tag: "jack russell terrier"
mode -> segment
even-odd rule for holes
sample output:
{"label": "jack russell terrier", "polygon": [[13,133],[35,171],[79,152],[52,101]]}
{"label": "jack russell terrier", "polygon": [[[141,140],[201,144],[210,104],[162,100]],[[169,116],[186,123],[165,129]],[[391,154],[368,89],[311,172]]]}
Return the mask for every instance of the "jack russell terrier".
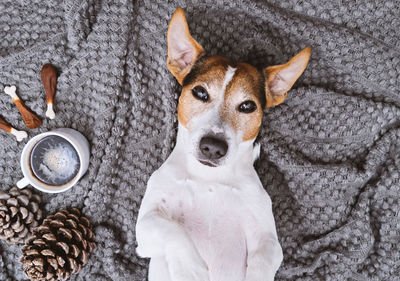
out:
{"label": "jack russell terrier", "polygon": [[311,52],[310,46],[304,49],[285,64],[267,67],[261,71],[246,63],[235,63],[223,57],[205,55],[203,48],[190,34],[183,9],[179,7],[174,13],[170,22],[167,35],[168,51],[167,67],[182,87],[178,105],[178,118],[179,124],[176,145],[168,159],[150,178],[139,212],[136,226],[137,252],[139,256],[151,258],[149,268],[149,281],[256,281],[273,280],[283,258],[282,250],[277,236],[270,197],[264,189],[252,164],[259,155],[260,147],[253,143],[260,129],[264,109],[278,105],[284,101],[288,92],[307,66]]}

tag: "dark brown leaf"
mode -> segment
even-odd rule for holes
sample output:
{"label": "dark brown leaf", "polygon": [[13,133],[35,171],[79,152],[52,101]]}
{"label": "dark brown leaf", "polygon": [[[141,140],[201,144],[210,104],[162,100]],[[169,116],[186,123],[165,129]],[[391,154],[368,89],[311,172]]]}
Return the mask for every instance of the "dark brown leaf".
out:
{"label": "dark brown leaf", "polygon": [[57,220],[53,220],[49,223],[51,227],[59,228],[64,226],[64,224],[61,220],[55,219]]}
{"label": "dark brown leaf", "polygon": [[83,236],[82,234],[79,230],[75,229],[71,229],[73,236],[74,237],[76,241],[80,241],[85,238]]}
{"label": "dark brown leaf", "polygon": [[77,258],[79,255],[81,251],[80,250],[78,246],[74,244],[72,244],[71,247],[71,255],[75,258]]}
{"label": "dark brown leaf", "polygon": [[80,219],[81,223],[85,225],[87,227],[91,227],[90,221],[85,217],[83,215]]}
{"label": "dark brown leaf", "polygon": [[58,269],[58,265],[57,260],[52,258],[48,258],[47,261],[54,270],[57,270]]}
{"label": "dark brown leaf", "polygon": [[51,250],[49,249],[45,249],[40,252],[43,256],[48,256],[55,257],[55,253]]}
{"label": "dark brown leaf", "polygon": [[72,273],[77,273],[79,268],[78,269],[78,265],[75,259],[71,257],[69,257],[68,260],[70,267],[72,271]]}
{"label": "dark brown leaf", "polygon": [[68,219],[65,221],[65,225],[71,228],[77,228],[78,226],[77,222],[72,219]]}
{"label": "dark brown leaf", "polygon": [[58,232],[58,234],[63,236],[69,240],[71,240],[73,236],[72,237],[72,233],[71,230],[67,229],[63,227],[62,227],[58,230],[57,234]]}
{"label": "dark brown leaf", "polygon": [[18,207],[18,200],[15,198],[9,198],[7,201],[7,205],[12,206]]}
{"label": "dark brown leaf", "polygon": [[51,233],[46,233],[48,234],[44,234],[42,237],[48,241],[57,241],[57,239],[55,235]]}
{"label": "dark brown leaf", "polygon": [[[60,247],[63,251],[65,254],[69,254],[70,246],[68,246],[68,244],[64,242],[60,242],[62,241],[56,243],[56,245]],[[71,246],[73,246],[72,244]]]}
{"label": "dark brown leaf", "polygon": [[21,196],[17,196],[17,200],[24,206],[27,206],[29,204],[29,200],[30,198],[28,196],[24,195],[19,195]]}
{"label": "dark brown leaf", "polygon": [[58,256],[56,257],[58,264],[62,267],[64,267],[65,263],[65,261],[62,257]]}

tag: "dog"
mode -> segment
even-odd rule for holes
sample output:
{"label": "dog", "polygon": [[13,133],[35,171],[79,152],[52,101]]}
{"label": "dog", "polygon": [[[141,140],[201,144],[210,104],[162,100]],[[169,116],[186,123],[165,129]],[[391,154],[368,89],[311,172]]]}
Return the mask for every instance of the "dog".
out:
{"label": "dog", "polygon": [[254,161],[259,157],[260,147],[254,143],[260,129],[264,109],[279,105],[285,100],[288,92],[307,66],[311,52],[310,46],[305,48],[285,64],[266,67],[261,71],[246,63],[235,63],[223,57],[206,55],[202,46],[191,36],[183,9],[178,6],[170,21],[167,34],[168,53],[167,67],[182,87],[178,105],[178,129],[176,145],[166,161],[150,178],[140,207],[136,226],[137,254],[142,257],[151,258],[149,268],[149,281],[256,281],[273,280],[284,256],[277,235],[270,197],[264,189],[254,168]]}

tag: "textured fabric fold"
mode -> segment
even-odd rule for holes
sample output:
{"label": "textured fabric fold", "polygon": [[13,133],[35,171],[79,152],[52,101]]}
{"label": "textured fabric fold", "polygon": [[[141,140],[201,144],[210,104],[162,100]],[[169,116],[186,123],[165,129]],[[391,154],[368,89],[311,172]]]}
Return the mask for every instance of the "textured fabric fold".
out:
{"label": "textured fabric fold", "polygon": [[[185,10],[192,35],[209,53],[226,56],[234,60],[249,62],[259,67],[283,63],[305,46],[312,46],[311,62],[283,105],[266,111],[260,136],[261,157],[256,166],[262,182],[272,199],[278,234],[284,253],[284,260],[275,280],[397,280],[400,273],[400,220],[400,16],[400,7],[396,1],[339,2],[310,0],[300,1],[257,0],[221,1],[102,0],[30,1],[2,0],[0,6],[0,91],[7,85],[16,85],[21,99],[44,120],[42,127],[28,131],[30,137],[58,127],[71,127],[83,133],[91,143],[91,158],[88,172],[78,184],[67,192],[53,195],[43,194],[46,212],[50,214],[63,207],[79,207],[94,224],[99,246],[80,273],[70,280],[146,280],[148,260],[137,257],[134,226],[149,175],[165,161],[174,145],[177,124],[176,107],[180,87],[166,68],[166,33],[170,17],[177,6],[182,6]],[[26,141],[17,144],[14,137],[0,131],[0,190],[10,189],[20,179],[19,156]],[[56,119],[45,119],[45,94],[40,79],[40,69],[45,62],[55,65],[59,74],[55,103]],[[19,259],[19,247],[0,243],[0,280],[26,280]],[[9,97],[0,93],[0,115],[17,129],[26,129],[21,117]]]}

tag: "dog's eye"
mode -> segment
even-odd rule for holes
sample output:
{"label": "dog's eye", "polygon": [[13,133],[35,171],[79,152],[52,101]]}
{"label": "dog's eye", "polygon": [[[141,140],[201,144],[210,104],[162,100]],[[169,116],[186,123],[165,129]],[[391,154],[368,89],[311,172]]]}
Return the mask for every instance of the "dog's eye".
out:
{"label": "dog's eye", "polygon": [[248,100],[241,103],[238,108],[239,112],[248,113],[254,112],[257,108],[257,106],[255,102],[250,100]]}
{"label": "dog's eye", "polygon": [[201,86],[197,86],[192,89],[192,93],[195,98],[200,100],[204,102],[207,102],[209,98],[209,96],[206,90]]}

